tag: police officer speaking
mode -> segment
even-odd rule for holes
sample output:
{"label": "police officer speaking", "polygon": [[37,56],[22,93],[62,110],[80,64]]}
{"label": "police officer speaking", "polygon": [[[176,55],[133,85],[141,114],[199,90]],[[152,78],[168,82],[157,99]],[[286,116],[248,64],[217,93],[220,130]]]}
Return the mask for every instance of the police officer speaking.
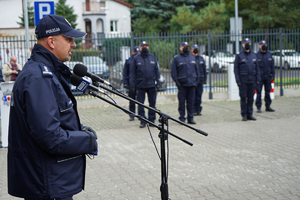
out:
{"label": "police officer speaking", "polygon": [[260,84],[260,74],[259,69],[257,64],[256,55],[251,50],[251,41],[249,38],[245,38],[242,42],[243,50],[235,57],[234,66],[234,71],[237,85],[239,86],[239,92],[241,104],[241,113],[243,121],[252,120],[257,120],[252,116],[253,110],[253,99],[256,85]]}
{"label": "police officer speaking", "polygon": [[[132,50],[132,56],[126,60],[125,65],[124,63],[123,74],[123,80],[124,88],[129,89],[129,82],[130,66],[132,65],[133,59],[134,56],[140,53],[140,50],[138,46],[134,46]],[[129,90],[128,92],[128,96],[133,99],[136,99],[136,90]],[[129,110],[134,113],[135,113],[135,103],[130,101],[129,104]],[[134,120],[134,116],[130,114],[129,122]]]}
{"label": "police officer speaking", "polygon": [[[160,84],[159,80],[160,76],[159,67],[155,56],[149,53],[148,54],[149,46],[146,41],[142,41],[140,47],[141,53],[133,58],[132,66],[130,67],[129,84],[130,89],[132,92],[137,89],[137,99],[140,103],[144,103],[145,99],[145,92],[148,96],[149,107],[155,108],[157,92],[155,87]],[[156,117],[155,112],[148,110],[148,120],[154,123]],[[138,105],[138,114],[143,117],[146,118],[145,114],[144,107]],[[140,128],[144,128],[146,123],[142,121],[140,123]]]}
{"label": "police officer speaking", "polygon": [[196,44],[192,46],[191,54],[192,53],[195,57],[196,55],[196,63],[199,76],[198,80],[197,81],[197,85],[195,89],[195,93],[194,108],[194,116],[197,115],[203,115],[201,114],[202,108],[201,104],[202,102],[203,84],[206,84],[207,77],[205,60],[203,58],[199,53],[199,48]]}
{"label": "police officer speaking", "polygon": [[13,87],[10,110],[8,146],[8,193],[14,196],[24,198],[27,200],[35,199],[52,200],[71,200],[72,196],[82,191],[85,181],[86,159],[85,154],[96,154],[97,146],[95,131],[89,127],[85,127],[81,125],[77,110],[77,104],[75,99],[70,90],[70,70],[63,62],[71,60],[72,50],[76,45],[73,39],[83,37],[86,33],[80,31],[74,30],[70,24],[64,17],[55,15],[47,15],[40,20],[36,27],[35,32],[37,39],[37,44],[35,44],[30,58],[16,80]]}
{"label": "police officer speaking", "polygon": [[196,124],[193,118],[193,110],[195,95],[195,88],[197,84],[198,73],[196,63],[196,59],[194,55],[189,54],[189,44],[186,42],[182,42],[180,48],[181,53],[175,56],[172,62],[172,68],[171,75],[174,82],[175,82],[178,89],[178,95],[179,105],[178,109],[180,117],[179,118],[180,121],[185,122],[186,118],[185,117],[185,102],[187,102],[187,118],[189,124]]}
{"label": "police officer speaking", "polygon": [[259,42],[259,48],[260,50],[256,53],[257,59],[257,63],[259,67],[260,70],[261,80],[260,84],[256,87],[257,95],[255,104],[257,108],[257,112],[261,113],[261,108],[262,104],[261,97],[262,88],[264,85],[265,91],[265,99],[264,97],[265,103],[266,111],[270,112],[274,112],[275,110],[270,107],[272,101],[270,95],[271,87],[271,83],[274,79],[275,75],[275,71],[274,60],[273,60],[271,52],[267,50],[267,44],[265,40],[263,40]]}

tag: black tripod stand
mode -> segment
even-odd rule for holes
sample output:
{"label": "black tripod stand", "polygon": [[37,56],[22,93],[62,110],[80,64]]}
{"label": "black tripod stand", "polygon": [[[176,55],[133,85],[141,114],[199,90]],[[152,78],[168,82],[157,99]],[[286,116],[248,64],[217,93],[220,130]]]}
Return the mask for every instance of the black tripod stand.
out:
{"label": "black tripod stand", "polygon": [[[89,94],[102,100],[124,111],[125,113],[134,115],[139,119],[159,129],[160,131],[159,135],[161,147],[161,181],[162,181],[160,189],[161,193],[161,199],[164,200],[168,200],[169,196],[168,189],[168,183],[167,170],[166,159],[165,150],[166,152],[165,145],[165,141],[168,140],[168,135],[170,135],[182,141],[191,146],[193,145],[193,144],[186,140],[181,138],[170,132],[169,131],[167,127],[168,127],[168,120],[170,119],[187,127],[205,136],[209,135],[203,131],[199,130],[171,117],[168,115],[154,108],[145,105],[123,94],[118,91],[115,91],[103,86],[102,85],[98,83],[93,83],[96,85],[108,91],[124,98],[152,111],[156,113],[160,116],[159,119],[160,125],[157,126],[157,125],[146,119],[120,106],[113,102],[106,99],[98,94],[97,92],[89,90],[88,93]],[[72,78],[71,80],[71,84],[72,82]],[[73,84],[77,86],[79,85]]]}

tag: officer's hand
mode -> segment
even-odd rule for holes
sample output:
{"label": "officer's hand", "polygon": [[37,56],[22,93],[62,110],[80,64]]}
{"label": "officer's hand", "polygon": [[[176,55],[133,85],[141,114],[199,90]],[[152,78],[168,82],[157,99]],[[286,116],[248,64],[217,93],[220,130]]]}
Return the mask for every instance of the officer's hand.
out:
{"label": "officer's hand", "polygon": [[94,151],[88,154],[90,155],[98,155],[98,143],[96,141],[96,146],[94,150],[92,150]]}
{"label": "officer's hand", "polygon": [[260,81],[256,81],[256,82],[257,87],[260,83]]}
{"label": "officer's hand", "polygon": [[130,90],[131,93],[135,93],[135,87],[131,87]]}
{"label": "officer's hand", "polygon": [[87,126],[84,126],[82,129],[82,131],[86,131],[85,132],[93,134],[96,140],[97,140],[97,136],[96,131],[94,131],[91,127]]}
{"label": "officer's hand", "polygon": [[124,84],[124,88],[127,89],[128,89],[128,85],[126,84]]}
{"label": "officer's hand", "polygon": [[237,82],[238,87],[242,86],[241,85],[241,83],[239,82]]}
{"label": "officer's hand", "polygon": [[157,91],[159,90],[160,86],[160,84],[156,84],[155,86]]}
{"label": "officer's hand", "polygon": [[179,83],[180,82],[176,83],[176,85],[179,92],[181,88],[181,84]]}

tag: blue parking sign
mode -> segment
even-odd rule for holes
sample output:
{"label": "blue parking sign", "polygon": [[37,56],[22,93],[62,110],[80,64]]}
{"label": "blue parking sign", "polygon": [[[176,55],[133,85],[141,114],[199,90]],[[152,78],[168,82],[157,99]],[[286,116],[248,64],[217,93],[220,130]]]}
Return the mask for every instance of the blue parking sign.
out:
{"label": "blue parking sign", "polygon": [[45,16],[51,14],[55,14],[54,9],[55,11],[54,3],[53,1],[49,1],[47,2],[34,2],[35,21],[35,26],[37,26],[38,22]]}

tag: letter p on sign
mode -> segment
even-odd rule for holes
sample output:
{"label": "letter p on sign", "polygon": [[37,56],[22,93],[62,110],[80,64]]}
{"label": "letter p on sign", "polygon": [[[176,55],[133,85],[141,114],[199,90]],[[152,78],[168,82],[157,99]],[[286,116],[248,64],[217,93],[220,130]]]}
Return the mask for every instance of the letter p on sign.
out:
{"label": "letter p on sign", "polygon": [[37,26],[38,22],[45,16],[51,14],[55,14],[54,11],[54,2],[52,1],[48,1],[50,2],[34,2],[35,21],[35,26]]}

